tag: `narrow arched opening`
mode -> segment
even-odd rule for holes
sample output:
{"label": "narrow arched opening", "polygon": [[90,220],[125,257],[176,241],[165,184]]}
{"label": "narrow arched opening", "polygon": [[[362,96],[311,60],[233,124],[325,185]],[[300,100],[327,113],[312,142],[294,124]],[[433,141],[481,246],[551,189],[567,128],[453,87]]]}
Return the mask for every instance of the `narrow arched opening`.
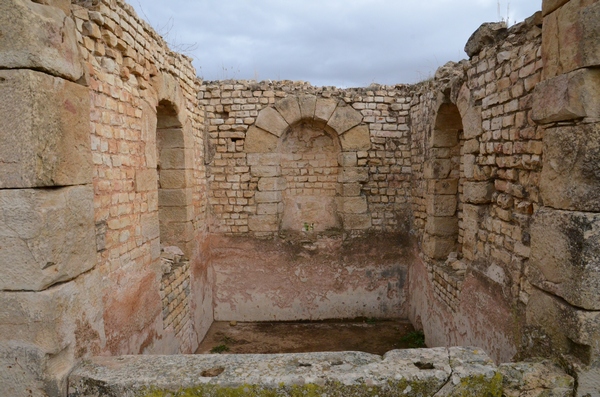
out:
{"label": "narrow arched opening", "polygon": [[424,175],[427,184],[426,203],[427,222],[425,231],[423,248],[425,253],[429,258],[437,260],[445,260],[453,252],[460,252],[458,215],[459,211],[460,147],[460,135],[464,129],[458,108],[453,103],[443,103],[438,110],[433,128],[429,137],[428,148],[428,159],[425,164]]}

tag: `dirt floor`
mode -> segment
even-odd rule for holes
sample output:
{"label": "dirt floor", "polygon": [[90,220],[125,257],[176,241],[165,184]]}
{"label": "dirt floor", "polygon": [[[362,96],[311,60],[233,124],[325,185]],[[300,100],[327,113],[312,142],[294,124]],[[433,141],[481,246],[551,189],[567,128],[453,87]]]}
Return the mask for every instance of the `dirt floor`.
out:
{"label": "dirt floor", "polygon": [[256,323],[214,322],[196,354],[216,353],[243,354],[255,353],[260,354],[333,351],[362,351],[381,355],[390,350],[417,347],[423,347],[422,334],[416,333],[409,322],[401,320],[357,320],[353,321],[297,322],[266,322]]}

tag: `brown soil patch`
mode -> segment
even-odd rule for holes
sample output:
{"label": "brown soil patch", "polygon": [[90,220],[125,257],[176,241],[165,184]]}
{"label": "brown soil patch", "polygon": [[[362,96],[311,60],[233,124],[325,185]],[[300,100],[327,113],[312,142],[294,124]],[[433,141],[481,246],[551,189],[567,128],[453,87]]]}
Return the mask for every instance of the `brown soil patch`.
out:
{"label": "brown soil patch", "polygon": [[276,322],[242,323],[214,322],[205,338],[197,350],[195,354],[205,354],[213,352],[221,352],[225,354],[262,354],[335,351],[361,351],[381,355],[393,349],[409,348],[408,342],[402,342],[402,337],[415,330],[409,322],[401,320],[360,321],[292,322]]}

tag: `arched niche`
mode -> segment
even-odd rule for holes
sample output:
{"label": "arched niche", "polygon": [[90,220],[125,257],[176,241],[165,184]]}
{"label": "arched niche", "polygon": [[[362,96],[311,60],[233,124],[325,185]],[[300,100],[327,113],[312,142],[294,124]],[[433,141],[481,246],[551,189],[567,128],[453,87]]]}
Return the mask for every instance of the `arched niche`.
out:
{"label": "arched niche", "polygon": [[460,161],[461,160],[460,137],[463,131],[463,127],[461,115],[457,106],[449,101],[444,101],[438,106],[433,127],[427,139],[426,160],[424,167],[424,178],[426,182],[426,208],[427,218],[423,246],[423,250],[430,259],[445,260],[451,252],[460,252],[458,223],[459,199]]}
{"label": "arched niche", "polygon": [[305,231],[322,231],[330,229],[365,229],[371,226],[366,197],[361,194],[361,187],[368,179],[368,170],[364,167],[358,167],[357,152],[370,150],[371,144],[369,132],[360,113],[342,101],[308,95],[286,97],[260,112],[254,125],[250,127],[246,135],[245,146],[253,176],[258,177],[258,190],[256,194],[257,214],[249,220],[250,231],[273,232],[282,230]]}

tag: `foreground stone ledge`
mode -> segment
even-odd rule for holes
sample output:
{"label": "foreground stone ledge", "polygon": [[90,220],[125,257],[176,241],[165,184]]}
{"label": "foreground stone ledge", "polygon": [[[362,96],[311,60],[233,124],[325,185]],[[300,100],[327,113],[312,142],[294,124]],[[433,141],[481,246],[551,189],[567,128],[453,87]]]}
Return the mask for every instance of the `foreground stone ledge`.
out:
{"label": "foreground stone ledge", "polygon": [[486,354],[474,348],[435,348],[429,349],[395,350],[381,356],[358,352],[340,352],[261,355],[202,355],[96,357],[82,364],[72,372],[69,381],[69,397],[136,396],[376,396],[502,396],[502,376]]}

